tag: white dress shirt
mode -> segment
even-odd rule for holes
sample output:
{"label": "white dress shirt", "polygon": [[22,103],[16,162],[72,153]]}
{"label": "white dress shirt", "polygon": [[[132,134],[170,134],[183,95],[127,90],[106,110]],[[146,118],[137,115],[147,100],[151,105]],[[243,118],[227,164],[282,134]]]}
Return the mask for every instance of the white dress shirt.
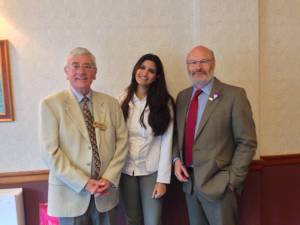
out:
{"label": "white dress shirt", "polygon": [[[75,97],[76,99],[79,104],[81,111],[83,111],[83,101],[82,101],[85,96],[80,93],[76,91],[73,87],[70,86],[71,91]],[[93,115],[93,108],[92,95],[92,91],[89,91],[89,92],[86,96],[89,100],[87,103],[88,105],[88,107],[92,115]]]}
{"label": "white dress shirt", "polygon": [[[172,148],[173,126],[173,111],[170,106],[172,119],[167,129],[163,135],[158,136],[154,136],[152,129],[148,122],[149,112],[150,114],[149,107],[147,106],[144,113],[144,119],[145,129],[140,123],[140,117],[146,104],[146,96],[144,99],[140,99],[134,94],[132,101],[129,104],[129,111],[127,121],[127,125],[129,133],[129,153],[125,165],[122,172],[132,176],[139,176],[148,175],[157,171],[157,182],[164,183],[170,183],[171,171],[171,158]],[[120,104],[125,98],[126,92],[119,97]]]}

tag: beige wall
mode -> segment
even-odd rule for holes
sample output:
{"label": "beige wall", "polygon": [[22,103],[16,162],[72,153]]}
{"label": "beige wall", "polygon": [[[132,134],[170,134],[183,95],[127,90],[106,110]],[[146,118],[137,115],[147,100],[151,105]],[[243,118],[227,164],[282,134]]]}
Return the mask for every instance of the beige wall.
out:
{"label": "beige wall", "polygon": [[299,152],[299,102],[296,91],[300,86],[296,68],[296,60],[300,57],[297,51],[299,47],[299,27],[300,16],[297,12],[299,5],[295,1],[239,0],[174,0],[162,1],[122,0],[118,1],[100,0],[89,1],[71,0],[58,1],[12,0],[0,0],[0,39],[8,39],[10,43],[10,55],[16,122],[8,123],[0,123],[0,172],[39,169],[46,168],[40,159],[37,138],[37,114],[38,102],[42,97],[65,88],[67,84],[63,73],[64,59],[69,50],[77,46],[83,46],[92,50],[98,59],[98,77],[93,86],[97,90],[116,96],[128,85],[133,64],[143,54],[150,52],[158,54],[164,63],[167,75],[167,81],[172,94],[176,96],[178,91],[189,85],[185,69],[185,55],[192,46],[202,43],[215,50],[217,61],[216,75],[223,81],[240,86],[246,89],[253,108],[260,143],[260,147],[257,155],[284,154]]}
{"label": "beige wall", "polygon": [[261,130],[261,141],[260,146],[261,150],[261,154],[279,154],[300,153],[300,99],[299,95],[300,87],[300,43],[299,39],[300,35],[300,16],[299,12],[300,8],[300,1],[265,0],[261,1],[260,10],[261,19],[260,28],[260,52],[261,58],[260,62],[261,80]]}

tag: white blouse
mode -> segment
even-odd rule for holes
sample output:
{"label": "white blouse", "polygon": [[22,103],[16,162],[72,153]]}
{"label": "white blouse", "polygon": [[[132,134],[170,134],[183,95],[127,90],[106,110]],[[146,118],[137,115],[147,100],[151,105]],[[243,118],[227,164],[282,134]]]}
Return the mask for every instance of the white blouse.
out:
{"label": "white blouse", "polygon": [[[144,119],[145,129],[140,123],[140,117],[146,104],[146,97],[141,100],[134,94],[132,101],[129,104],[129,115],[127,121],[127,125],[129,133],[129,153],[127,157],[125,165],[122,172],[132,176],[137,176],[148,175],[157,171],[157,182],[164,183],[170,183],[171,171],[172,137],[173,139],[173,111],[170,105],[172,119],[167,129],[163,135],[158,136],[154,136],[151,126],[148,123],[149,112],[149,107],[147,106],[144,113]],[[120,103],[126,98],[126,92],[118,98]]]}

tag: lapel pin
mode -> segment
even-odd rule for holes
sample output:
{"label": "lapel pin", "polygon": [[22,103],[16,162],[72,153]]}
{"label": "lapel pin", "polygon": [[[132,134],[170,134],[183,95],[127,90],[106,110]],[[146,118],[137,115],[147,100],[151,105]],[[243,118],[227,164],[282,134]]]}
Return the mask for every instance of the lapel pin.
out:
{"label": "lapel pin", "polygon": [[210,100],[208,101],[213,101],[220,97],[220,94],[218,92],[214,92],[216,93],[212,93],[214,94],[208,98]]}

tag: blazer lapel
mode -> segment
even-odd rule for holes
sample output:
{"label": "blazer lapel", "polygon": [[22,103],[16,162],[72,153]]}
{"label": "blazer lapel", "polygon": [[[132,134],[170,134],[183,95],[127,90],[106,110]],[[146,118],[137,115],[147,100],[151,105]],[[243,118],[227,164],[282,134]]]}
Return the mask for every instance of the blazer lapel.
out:
{"label": "blazer lapel", "polygon": [[67,115],[68,115],[79,130],[85,139],[86,138],[89,142],[89,137],[85,122],[79,105],[76,99],[73,95],[70,90],[68,91],[66,91],[65,106],[65,111]]}
{"label": "blazer lapel", "polygon": [[[178,109],[177,110],[177,114],[178,112],[177,118],[181,118],[177,120],[178,134],[178,140],[182,140],[181,141],[179,148],[181,149],[182,147],[184,135],[185,123],[189,106],[189,103],[192,95],[193,88],[191,87],[184,93],[181,100],[182,104],[180,104]],[[186,104],[187,102],[188,104]]]}
{"label": "blazer lapel", "polygon": [[92,96],[93,105],[94,117],[95,127],[96,137],[98,148],[99,150],[100,148],[100,134],[101,130],[103,130],[107,129],[107,124],[105,124],[105,111],[104,102],[102,101],[100,96],[99,96],[94,92],[93,91]]}
{"label": "blazer lapel", "polygon": [[218,105],[222,98],[222,85],[220,81],[216,78],[214,78],[214,83],[208,100],[204,111],[199,125],[198,129],[196,133],[196,137],[198,137],[202,131],[206,124],[210,116],[215,109],[217,105]]}

